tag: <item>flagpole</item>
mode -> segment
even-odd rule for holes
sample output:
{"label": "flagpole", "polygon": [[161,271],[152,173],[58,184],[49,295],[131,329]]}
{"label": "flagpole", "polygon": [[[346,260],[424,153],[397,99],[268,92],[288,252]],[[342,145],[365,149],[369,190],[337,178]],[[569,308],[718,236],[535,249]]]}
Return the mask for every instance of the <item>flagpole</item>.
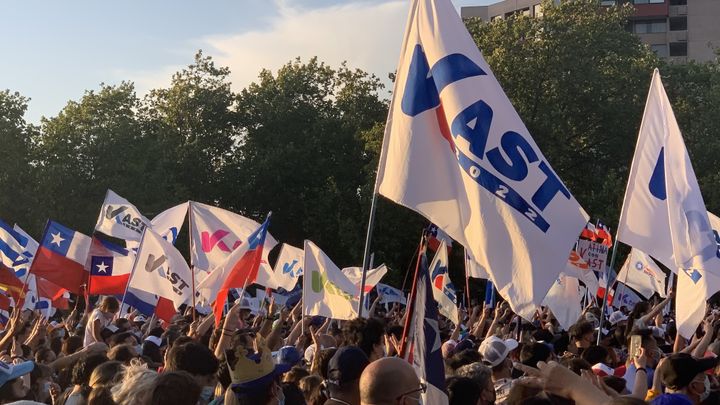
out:
{"label": "flagpole", "polygon": [[616,231],[612,254],[611,259],[609,266],[605,268],[606,286],[605,293],[603,297],[603,302],[601,308],[601,313],[597,341],[597,345],[599,345],[602,337],[602,329],[605,318],[605,312],[607,304],[611,284],[609,279],[610,275],[610,270],[613,269],[616,258],[617,249],[618,245],[618,232]]}
{"label": "flagpole", "polygon": [[[193,243],[193,232],[192,209],[192,201],[188,201],[188,209],[187,216],[188,214],[189,237],[189,251],[191,264],[190,266],[192,282],[191,283],[192,295],[191,293],[192,314],[193,322],[197,321],[196,320],[196,289],[194,264],[192,263]],[[226,307],[227,305],[227,299],[226,301]]]}
{"label": "flagpole", "polygon": [[122,298],[120,307],[122,311],[124,305],[127,293],[136,269],[145,238],[145,232],[147,228],[144,228],[141,237],[141,241],[139,245],[130,275]]}
{"label": "flagpole", "polygon": [[466,304],[466,308],[469,308],[471,304],[470,293],[469,283],[468,262],[468,256],[466,250],[465,252],[465,247],[463,247],[465,259],[465,277],[466,299],[467,297]]}
{"label": "flagpole", "polygon": [[415,275],[412,285],[411,293],[408,298],[409,302],[406,306],[406,318],[404,323],[403,334],[401,340],[401,345],[399,353],[400,358],[405,358],[405,351],[407,344],[407,340],[411,319],[413,317],[413,313],[415,309],[415,298],[420,264],[422,256],[424,252],[425,234],[423,230],[420,242],[416,264]]}
{"label": "flagpole", "polygon": [[366,278],[370,259],[370,247],[373,234],[378,194],[377,189],[378,184],[379,170],[376,173],[376,178],[371,205],[364,249],[362,274],[360,288],[360,300],[358,306],[358,317],[361,319],[362,315],[364,296],[364,290],[366,282]]}

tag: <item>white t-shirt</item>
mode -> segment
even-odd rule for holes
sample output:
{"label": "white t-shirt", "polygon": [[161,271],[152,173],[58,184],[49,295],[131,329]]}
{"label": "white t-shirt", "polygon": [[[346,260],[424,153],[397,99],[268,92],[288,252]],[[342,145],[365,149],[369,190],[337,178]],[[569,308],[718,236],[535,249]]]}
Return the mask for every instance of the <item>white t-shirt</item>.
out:
{"label": "white t-shirt", "polygon": [[[98,334],[110,323],[99,309],[95,309],[89,317],[86,327],[84,338],[84,347],[86,347],[93,343],[97,343],[98,341],[95,337],[96,332]],[[95,320],[100,320],[100,330],[95,331],[94,328]]]}

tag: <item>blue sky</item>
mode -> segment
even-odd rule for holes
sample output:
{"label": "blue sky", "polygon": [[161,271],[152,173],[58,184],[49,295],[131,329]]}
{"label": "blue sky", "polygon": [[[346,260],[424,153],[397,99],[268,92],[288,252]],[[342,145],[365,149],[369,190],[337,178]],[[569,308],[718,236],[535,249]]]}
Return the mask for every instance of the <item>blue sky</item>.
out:
{"label": "blue sky", "polygon": [[[168,85],[173,72],[192,62],[193,55],[199,48],[230,69],[234,90],[241,89],[254,80],[262,67],[274,70],[295,57],[308,58],[315,55],[334,66],[346,59],[351,67],[361,68],[385,78],[396,64],[409,1],[405,0],[226,0],[199,1],[183,0],[145,1],[36,0],[17,2],[4,2],[0,7],[0,52],[5,60],[0,65],[0,90],[9,89],[31,98],[27,119],[37,124],[42,116],[54,117],[69,100],[78,100],[86,90],[98,88],[100,83],[114,84],[126,79],[135,82],[138,94],[143,95],[150,89]],[[494,0],[452,0],[456,6],[489,4]]]}

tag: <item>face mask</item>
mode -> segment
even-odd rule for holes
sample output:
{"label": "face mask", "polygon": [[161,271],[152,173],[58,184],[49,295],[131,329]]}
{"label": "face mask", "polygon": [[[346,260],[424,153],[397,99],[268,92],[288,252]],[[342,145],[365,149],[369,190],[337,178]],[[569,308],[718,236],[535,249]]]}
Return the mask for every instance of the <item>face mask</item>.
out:
{"label": "face mask", "polygon": [[62,328],[57,331],[57,336],[61,338],[64,338],[66,334],[66,330],[63,328]]}
{"label": "face mask", "polygon": [[200,396],[200,399],[205,402],[209,402],[213,395],[215,390],[215,386],[204,386],[202,389]]}
{"label": "face mask", "polygon": [[141,356],[143,351],[142,349],[142,345],[136,345],[135,347],[136,353],[140,356]]}
{"label": "face mask", "polygon": [[279,395],[276,397],[278,405],[284,405],[285,403],[285,398],[282,389],[279,389]]}
{"label": "face mask", "polygon": [[708,398],[711,392],[711,385],[708,377],[706,374],[704,382],[704,391],[700,396],[699,398],[700,402],[701,402]]}

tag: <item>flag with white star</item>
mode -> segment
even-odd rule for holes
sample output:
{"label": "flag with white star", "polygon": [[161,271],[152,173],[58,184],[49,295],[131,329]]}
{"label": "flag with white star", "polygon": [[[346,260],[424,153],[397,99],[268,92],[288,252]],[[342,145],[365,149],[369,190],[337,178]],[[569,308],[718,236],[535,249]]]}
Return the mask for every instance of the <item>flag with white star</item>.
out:
{"label": "flag with white star", "polygon": [[120,295],[124,293],[132,270],[135,254],[131,251],[109,242],[93,236],[86,266],[90,273],[89,290],[90,294]]}
{"label": "flag with white star", "polygon": [[45,279],[76,294],[80,293],[83,286],[87,286],[88,272],[85,267],[91,243],[91,238],[53,221],[48,221],[42,240],[29,272]]}

